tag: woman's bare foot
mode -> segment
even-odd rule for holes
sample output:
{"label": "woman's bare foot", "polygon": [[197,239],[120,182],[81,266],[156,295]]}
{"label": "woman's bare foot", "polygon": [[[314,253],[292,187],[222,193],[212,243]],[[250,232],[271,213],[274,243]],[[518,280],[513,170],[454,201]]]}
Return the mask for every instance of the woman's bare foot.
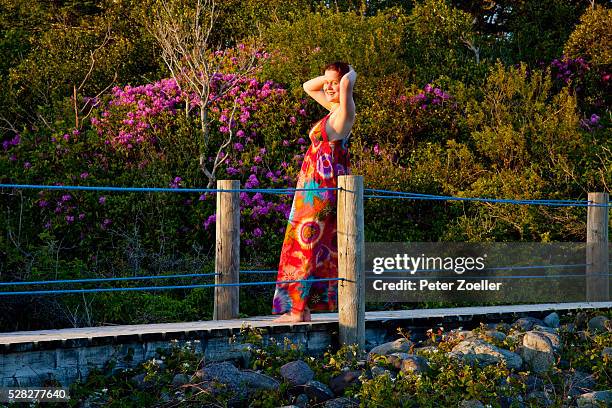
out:
{"label": "woman's bare foot", "polygon": [[299,322],[310,322],[311,318],[310,309],[306,309],[302,312],[292,312],[286,313],[280,316],[273,320],[273,322],[278,323],[282,323],[286,322],[290,323]]}

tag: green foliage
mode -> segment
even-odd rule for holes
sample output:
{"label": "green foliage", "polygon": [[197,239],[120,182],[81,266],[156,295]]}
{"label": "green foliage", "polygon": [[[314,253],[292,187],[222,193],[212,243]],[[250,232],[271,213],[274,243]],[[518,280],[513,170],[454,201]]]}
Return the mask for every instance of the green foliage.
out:
{"label": "green foliage", "polygon": [[609,45],[612,41],[612,34],[609,28],[612,24],[612,10],[606,7],[597,5],[593,8],[589,8],[584,12],[580,18],[580,22],[575,27],[564,46],[564,53],[567,57],[574,58],[583,57],[594,66],[608,66],[612,65],[612,51]]}
{"label": "green foliage", "polygon": [[524,62],[534,67],[539,61],[549,61],[558,56],[562,53],[563,47],[571,32],[573,26],[578,20],[582,10],[586,6],[586,2],[570,2],[563,0],[527,0],[518,2],[511,2],[505,26],[505,39],[503,43],[505,58],[502,59],[508,64]]}
{"label": "green foliage", "polygon": [[289,84],[290,89],[295,90],[296,95],[302,95],[302,84],[305,78],[321,75],[323,67],[328,63],[338,60],[348,61],[360,74],[355,87],[356,98],[363,94],[365,84],[381,79],[388,74],[406,72],[400,58],[400,47],[407,18],[399,9],[394,8],[379,12],[375,17],[365,18],[353,12],[344,12],[336,13],[331,10],[323,10],[313,13],[306,13],[301,19],[294,21],[280,20],[262,31],[262,39],[274,56],[270,64],[264,68],[262,75],[277,82]]}
{"label": "green foliage", "polygon": [[[146,2],[135,2],[131,0],[86,2],[68,2],[57,7],[55,2],[41,3],[32,8],[31,3],[20,0],[8,8],[17,21],[10,20],[4,33],[5,41],[1,43],[7,48],[17,40],[27,40],[17,48],[6,49],[10,56],[2,62],[6,65],[6,75],[2,69],[0,73],[4,78],[1,105],[8,122],[24,121],[31,126],[51,126],[57,120],[69,120],[74,126],[80,105],[74,112],[75,101],[69,99],[76,89],[78,94],[93,96],[106,89],[116,81],[127,82],[141,75],[156,71],[159,67],[155,56],[151,38],[144,31],[139,21],[142,11],[146,9]],[[65,111],[72,112],[64,117]]]}
{"label": "green foliage", "polygon": [[452,6],[445,0],[427,0],[416,4],[410,15],[404,45],[405,53],[404,58],[408,65],[414,73],[414,82],[419,83],[426,83],[442,75],[469,83],[480,83],[486,72],[486,65],[483,61],[477,62],[477,54],[480,59],[481,40],[473,28],[473,18],[470,14]]}
{"label": "green foliage", "polygon": [[[567,361],[572,369],[591,374],[598,388],[604,389],[608,389],[612,380],[612,364],[609,355],[602,356],[603,349],[612,347],[612,332],[595,333],[590,331],[585,331],[567,330],[567,326],[563,326],[560,333],[562,342],[565,346],[562,351],[561,358]],[[607,315],[608,318],[612,318],[612,310],[605,313],[598,312],[587,314],[587,320],[597,315]]]}

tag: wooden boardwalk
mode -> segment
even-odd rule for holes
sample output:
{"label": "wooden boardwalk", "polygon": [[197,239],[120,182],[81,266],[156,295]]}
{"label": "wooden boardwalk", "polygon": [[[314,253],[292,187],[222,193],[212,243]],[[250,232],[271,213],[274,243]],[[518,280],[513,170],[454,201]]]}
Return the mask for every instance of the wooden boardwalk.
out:
{"label": "wooden boardwalk", "polygon": [[[338,324],[338,313],[321,313],[312,315],[313,322],[293,323],[273,323],[272,320],[277,316],[262,316],[231,320],[203,321],[176,323],[109,326],[65,329],[0,333],[0,345],[11,345],[29,343],[39,343],[81,339],[90,341],[97,338],[105,338],[123,336],[137,336],[157,334],[187,333],[201,331],[213,331],[227,329],[239,329],[245,325],[260,328],[295,328],[295,326],[313,326],[331,324]],[[369,322],[401,321],[406,320],[411,321],[455,318],[463,321],[494,316],[553,311],[561,311],[585,309],[605,309],[612,308],[612,302],[582,302],[578,303],[556,303],[523,305],[489,306],[428,309],[365,312],[366,325]]]}

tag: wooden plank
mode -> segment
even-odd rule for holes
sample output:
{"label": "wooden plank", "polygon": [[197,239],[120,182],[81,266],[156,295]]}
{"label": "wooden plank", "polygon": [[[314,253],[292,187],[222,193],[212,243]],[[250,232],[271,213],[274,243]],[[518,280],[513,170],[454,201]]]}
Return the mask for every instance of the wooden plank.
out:
{"label": "wooden plank", "polygon": [[[338,322],[338,313],[314,313],[312,322],[291,323],[293,324],[271,322],[276,316],[264,316],[233,320],[207,321],[193,322],[95,327],[0,333],[0,345],[53,341],[72,339],[90,339],[111,336],[118,336],[142,334],[169,333],[210,330],[238,329],[245,325],[262,328],[301,325],[313,325]],[[581,302],[577,303],[566,303],[496,306],[407,310],[366,312],[365,321],[415,319],[425,319],[442,317],[477,316],[499,313],[518,313],[541,312],[557,310],[602,309],[612,308],[612,302]]]}

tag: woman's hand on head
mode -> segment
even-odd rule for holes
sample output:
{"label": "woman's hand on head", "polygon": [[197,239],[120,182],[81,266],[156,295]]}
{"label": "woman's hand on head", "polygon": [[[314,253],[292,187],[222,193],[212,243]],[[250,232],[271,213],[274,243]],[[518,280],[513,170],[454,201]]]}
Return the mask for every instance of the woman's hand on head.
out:
{"label": "woman's hand on head", "polygon": [[357,76],[357,75],[352,66],[350,64],[349,67],[349,72],[345,73],[341,79],[340,83],[347,83],[354,82]]}

